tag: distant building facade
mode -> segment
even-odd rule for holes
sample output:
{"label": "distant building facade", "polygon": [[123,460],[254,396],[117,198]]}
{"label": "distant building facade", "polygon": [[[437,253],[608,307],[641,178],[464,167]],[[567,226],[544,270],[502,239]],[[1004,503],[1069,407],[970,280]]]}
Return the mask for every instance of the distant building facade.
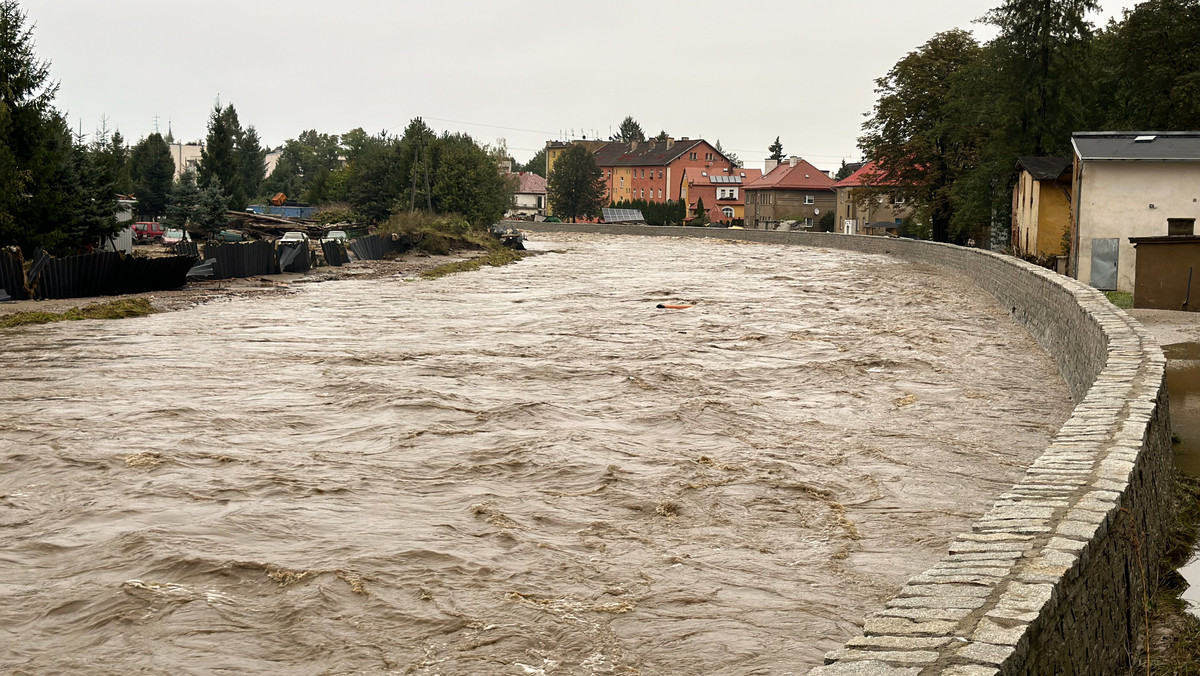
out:
{"label": "distant building facade", "polygon": [[897,234],[900,226],[911,213],[911,209],[902,198],[880,191],[889,185],[889,180],[873,161],[864,164],[844,179],[835,183],[836,201],[835,231],[845,234]]}
{"label": "distant building facade", "polygon": [[1072,207],[1073,224],[1068,273],[1081,281],[1103,290],[1134,291],[1136,271],[1136,249],[1128,239],[1168,235],[1168,219],[1200,219],[1200,132],[1182,132],[1078,132],[1073,134]]}
{"label": "distant building facade", "polygon": [[762,176],[762,170],[739,168],[715,170],[690,168],[684,170],[678,193],[680,199],[686,203],[688,218],[698,217],[701,203],[711,222],[729,225],[745,220],[745,195],[744,186],[755,181]]}
{"label": "distant building facade", "polygon": [[812,229],[823,214],[833,212],[836,208],[837,199],[833,179],[802,158],[793,157],[773,167],[760,178],[744,187],[747,194],[745,206],[745,227],[759,229],[779,229],[786,222],[794,223],[794,229]]}
{"label": "distant building facade", "polygon": [[1017,179],[1013,189],[1011,244],[1015,254],[1043,258],[1067,254],[1064,246],[1069,249],[1069,235],[1071,223],[1072,160],[1067,158],[1043,157],[1021,157],[1016,163]]}
{"label": "distant building facade", "polygon": [[546,215],[546,179],[537,174],[530,172],[521,172],[509,175],[518,181],[518,185],[513,197],[513,204],[505,216],[512,218],[533,218],[540,215]]}

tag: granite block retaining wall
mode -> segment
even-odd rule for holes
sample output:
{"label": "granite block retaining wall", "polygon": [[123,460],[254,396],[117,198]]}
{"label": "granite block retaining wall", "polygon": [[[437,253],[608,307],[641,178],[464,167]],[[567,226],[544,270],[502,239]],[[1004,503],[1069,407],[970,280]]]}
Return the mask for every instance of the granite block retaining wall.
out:
{"label": "granite block retaining wall", "polygon": [[883,254],[962,272],[998,300],[1055,361],[1076,402],[1074,412],[1022,478],[965,533],[958,535],[938,565],[916,576],[864,624],[863,633],[826,657],[826,664],[809,672],[810,676],[880,675],[889,676],[986,676],[1126,673],[1134,655],[1142,652],[1150,579],[1164,548],[1164,535],[1173,520],[1174,469],[1165,382],[1165,359],[1154,339],[1135,321],[1111,305],[1099,291],[1023,261],[985,251],[914,240],[815,233],[636,226],[513,223],[521,229],[658,236],[712,237]]}

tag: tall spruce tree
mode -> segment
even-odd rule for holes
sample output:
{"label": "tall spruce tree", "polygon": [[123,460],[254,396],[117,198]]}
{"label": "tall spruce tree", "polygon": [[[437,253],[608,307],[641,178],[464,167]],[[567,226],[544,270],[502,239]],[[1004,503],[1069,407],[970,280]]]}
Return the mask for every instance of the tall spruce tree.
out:
{"label": "tall spruce tree", "polygon": [[159,133],[153,133],[134,146],[130,159],[130,170],[134,193],[138,200],[138,212],[148,217],[156,217],[165,214],[172,187],[175,167],[168,144]]}
{"label": "tall spruce tree", "polygon": [[778,161],[782,161],[784,159],[783,146],[778,135],[773,143],[769,145],[768,150],[770,154],[767,159]]}
{"label": "tall spruce tree", "polygon": [[627,116],[621,123],[618,128],[618,132],[611,137],[609,141],[627,143],[633,141],[644,141],[646,137],[644,132],[639,123],[631,116]]}
{"label": "tall spruce tree", "polygon": [[242,193],[248,198],[255,198],[260,196],[263,182],[266,178],[265,163],[266,152],[262,147],[256,128],[252,125],[245,129],[238,141],[237,149],[239,174]]}
{"label": "tall spruce tree", "polygon": [[236,112],[232,104],[222,108],[218,102],[211,112],[206,140],[198,167],[197,180],[200,187],[207,187],[215,181],[229,200],[228,207],[240,211],[246,207],[247,197],[242,182],[241,167],[237,147],[237,140],[243,136]]}

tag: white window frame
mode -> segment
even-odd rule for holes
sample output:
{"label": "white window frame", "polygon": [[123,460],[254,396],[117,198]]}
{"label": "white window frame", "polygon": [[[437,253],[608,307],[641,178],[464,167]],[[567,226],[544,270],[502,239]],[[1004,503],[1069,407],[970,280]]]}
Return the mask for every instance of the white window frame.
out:
{"label": "white window frame", "polygon": [[804,195],[804,205],[811,205],[815,204],[815,195]]}

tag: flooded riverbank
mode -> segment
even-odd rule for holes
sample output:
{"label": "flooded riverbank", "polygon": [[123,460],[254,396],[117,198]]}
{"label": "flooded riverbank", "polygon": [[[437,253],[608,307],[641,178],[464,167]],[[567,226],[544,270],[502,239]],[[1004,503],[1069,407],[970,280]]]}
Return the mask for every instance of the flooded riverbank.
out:
{"label": "flooded riverbank", "polygon": [[0,534],[1,671],[19,673],[164,671],[173,673],[656,674],[801,674],[844,640],[909,577],[940,558],[948,541],[1016,480],[1071,411],[1069,396],[1049,360],[994,302],[964,280],[883,257],[714,241],[536,234],[527,246],[550,252],[503,268],[421,282],[387,280],[324,282],[287,295],[234,300],[122,322],[78,322],[0,331]]}

